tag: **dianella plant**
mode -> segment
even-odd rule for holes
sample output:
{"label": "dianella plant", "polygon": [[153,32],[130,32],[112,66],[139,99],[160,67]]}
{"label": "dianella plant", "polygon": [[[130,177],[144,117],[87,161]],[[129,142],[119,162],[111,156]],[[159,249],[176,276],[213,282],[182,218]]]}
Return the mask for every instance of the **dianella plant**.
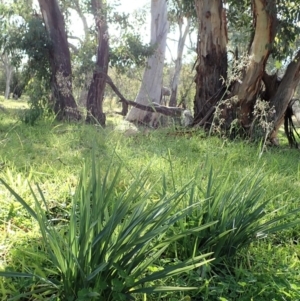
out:
{"label": "dianella plant", "polygon": [[125,190],[119,188],[121,170],[112,166],[104,173],[94,159],[90,168],[83,168],[76,192],[71,202],[70,208],[63,220],[54,220],[49,218],[49,209],[43,193],[39,186],[35,190],[31,188],[34,206],[29,206],[27,202],[2,179],[2,183],[38,224],[42,243],[41,254],[35,256],[44,256],[48,263],[46,268],[41,267],[25,273],[6,269],[0,272],[0,277],[12,277],[16,280],[20,277],[31,278],[31,285],[24,292],[8,296],[12,300],[32,300],[32,297],[43,300],[134,300],[137,296],[162,292],[193,289],[195,287],[178,287],[158,286],[159,280],[198,268],[213,260],[212,253],[208,252],[189,257],[175,263],[154,269],[152,268],[173,242],[200,232],[217,222],[213,221],[181,231],[171,236],[165,235],[171,227],[199,205],[195,203],[179,210],[179,204],[189,192],[193,184],[189,183],[169,195],[163,186],[163,193],[155,194],[154,198],[146,176],[139,174]]}

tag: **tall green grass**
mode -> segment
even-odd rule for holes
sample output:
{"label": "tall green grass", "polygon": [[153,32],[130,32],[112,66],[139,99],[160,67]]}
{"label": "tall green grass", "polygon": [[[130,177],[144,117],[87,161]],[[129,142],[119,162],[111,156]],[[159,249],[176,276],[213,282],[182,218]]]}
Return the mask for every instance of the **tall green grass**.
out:
{"label": "tall green grass", "polygon": [[233,185],[230,181],[230,174],[225,178],[218,178],[211,168],[207,180],[196,184],[187,198],[184,207],[192,206],[203,200],[192,212],[183,219],[179,220],[174,227],[175,231],[185,231],[192,227],[203,225],[215,221],[215,223],[198,233],[182,239],[178,241],[173,245],[176,256],[185,257],[195,256],[200,253],[207,252],[212,252],[215,259],[212,265],[217,265],[227,259],[232,258],[241,250],[258,240],[266,238],[274,233],[281,232],[292,229],[299,224],[299,216],[300,209],[286,210],[285,206],[273,210],[271,204],[274,200],[270,198],[265,199],[265,190],[263,186],[266,175],[260,172],[250,173],[246,175]]}

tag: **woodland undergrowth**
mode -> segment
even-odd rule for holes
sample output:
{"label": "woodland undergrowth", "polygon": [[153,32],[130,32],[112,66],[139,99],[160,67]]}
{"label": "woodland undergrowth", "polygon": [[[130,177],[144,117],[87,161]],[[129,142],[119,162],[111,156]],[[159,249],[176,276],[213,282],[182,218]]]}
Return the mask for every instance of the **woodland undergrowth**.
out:
{"label": "woodland undergrowth", "polygon": [[109,115],[107,128],[77,123],[58,123],[50,116],[36,122],[34,126],[27,125],[22,117],[24,103],[11,101],[0,104],[6,109],[0,112],[0,277],[0,291],[0,300],[169,300],[300,300],[299,195],[299,150],[290,149],[284,137],[280,137],[281,147],[266,147],[261,154],[261,145],[238,140],[230,140],[214,136],[208,137],[201,130],[193,131],[172,127],[150,131],[140,128],[135,131],[116,127],[118,122],[114,115]]}

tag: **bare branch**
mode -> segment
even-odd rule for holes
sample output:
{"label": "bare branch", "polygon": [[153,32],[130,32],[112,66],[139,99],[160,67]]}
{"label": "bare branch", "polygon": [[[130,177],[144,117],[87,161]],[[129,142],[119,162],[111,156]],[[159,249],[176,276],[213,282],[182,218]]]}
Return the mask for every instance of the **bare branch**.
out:
{"label": "bare branch", "polygon": [[161,113],[162,114],[167,116],[180,117],[183,111],[183,109],[182,108],[174,107],[169,107],[158,105],[160,104],[153,103],[150,105],[143,105],[139,103],[129,100],[125,99],[125,98],[118,89],[113,82],[111,78],[107,75],[107,79],[106,80],[107,84],[109,84],[112,89],[120,99],[120,101],[144,111]]}

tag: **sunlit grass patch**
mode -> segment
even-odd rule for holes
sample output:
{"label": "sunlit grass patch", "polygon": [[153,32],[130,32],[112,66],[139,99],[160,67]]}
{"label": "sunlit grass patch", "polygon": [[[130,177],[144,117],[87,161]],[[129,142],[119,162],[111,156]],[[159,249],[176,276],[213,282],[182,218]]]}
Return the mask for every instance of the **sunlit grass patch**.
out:
{"label": "sunlit grass patch", "polygon": [[[109,124],[106,128],[78,123],[58,123],[53,119],[39,120],[35,126],[26,125],[19,119],[17,101],[9,105],[9,102],[1,102],[1,106],[8,107],[8,114],[0,110],[0,176],[30,205],[35,205],[28,184],[32,185],[34,192],[38,193],[35,183],[39,183],[50,210],[50,218],[63,217],[64,208],[68,211],[78,183],[78,175],[86,162],[87,168],[92,167],[91,156],[93,151],[97,163],[106,172],[109,166],[115,171],[121,163],[123,167],[115,184],[114,189],[116,196],[120,196],[129,189],[142,169],[149,182],[144,187],[145,192],[152,187],[152,193],[148,200],[155,203],[164,195],[168,196],[192,181],[199,188],[208,186],[210,168],[215,173],[210,198],[222,196],[216,188],[224,184],[224,195],[233,189],[243,178],[248,176],[249,184],[240,195],[242,197],[247,194],[248,187],[255,176],[259,173],[264,175],[259,183],[262,193],[257,205],[269,200],[266,207],[267,213],[280,208],[280,214],[299,208],[300,200],[299,184],[300,176],[299,151],[288,147],[286,139],[282,136],[282,145],[276,148],[268,146],[260,158],[261,145],[248,143],[237,139],[233,141],[216,137],[207,137],[203,131],[172,127],[163,129],[146,129],[140,126],[133,134],[117,127],[121,116],[117,122],[114,115],[108,115]],[[300,265],[297,259],[300,226],[296,225],[288,230],[279,232],[275,235],[269,235],[259,242],[254,242],[239,251],[233,262],[218,266],[219,272],[214,269],[207,268],[205,273],[200,269],[179,276],[168,277],[155,283],[162,285],[198,286],[200,291],[191,293],[164,293],[139,297],[148,301],[158,300],[181,300],[185,297],[195,300],[267,300],[271,296],[276,301],[281,293],[288,300],[297,300],[298,296],[295,290],[288,291],[288,284],[292,288],[297,286]],[[28,240],[36,234],[33,220],[7,190],[0,186],[0,259],[4,265],[3,257],[20,267],[17,257],[18,251],[11,253],[11,246],[38,247],[38,240]],[[168,259],[169,250],[148,271],[158,270],[168,263],[175,263],[178,259],[174,256]],[[10,292],[23,288],[29,283],[22,280],[19,284],[6,282],[6,289],[10,288]],[[187,206],[190,194],[187,190],[178,204],[178,210]],[[205,197],[199,191],[193,195],[203,202]],[[32,267],[25,256],[22,264],[26,267]],[[286,275],[287,282],[280,284]],[[294,221],[291,217],[285,221]]]}

